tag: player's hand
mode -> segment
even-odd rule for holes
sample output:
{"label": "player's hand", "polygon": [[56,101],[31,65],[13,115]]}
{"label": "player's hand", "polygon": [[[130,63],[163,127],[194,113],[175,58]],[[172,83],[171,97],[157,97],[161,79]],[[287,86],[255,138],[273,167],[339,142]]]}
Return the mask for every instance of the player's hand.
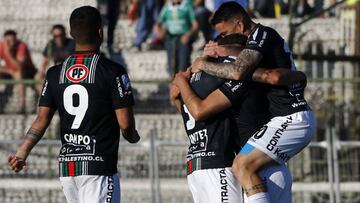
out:
{"label": "player's hand", "polygon": [[140,139],[140,137],[136,129],[133,133],[130,134],[132,135],[127,135],[123,134],[123,136],[128,142],[133,144],[138,142]]}
{"label": "player's hand", "polygon": [[216,42],[210,41],[205,45],[204,50],[202,56],[208,56],[215,57],[219,56],[217,54],[216,48],[217,50],[218,44]]}
{"label": "player's hand", "polygon": [[197,57],[193,63],[192,62],[191,71],[192,73],[196,73],[202,71],[204,66],[205,66],[205,64],[207,57],[198,57],[198,59]]}
{"label": "player's hand", "polygon": [[17,173],[24,169],[26,169],[26,164],[25,160],[21,158],[14,155],[10,155],[8,158],[8,162],[10,167],[13,171]]}
{"label": "player's hand", "polygon": [[169,86],[169,90],[170,88],[169,92],[170,102],[172,106],[176,107],[176,102],[175,102],[180,96],[180,91],[179,87],[172,83]]}
{"label": "player's hand", "polygon": [[187,84],[188,84],[188,78],[189,80],[188,73],[186,72],[181,72],[177,73],[173,81],[173,84],[179,87],[181,87]]}

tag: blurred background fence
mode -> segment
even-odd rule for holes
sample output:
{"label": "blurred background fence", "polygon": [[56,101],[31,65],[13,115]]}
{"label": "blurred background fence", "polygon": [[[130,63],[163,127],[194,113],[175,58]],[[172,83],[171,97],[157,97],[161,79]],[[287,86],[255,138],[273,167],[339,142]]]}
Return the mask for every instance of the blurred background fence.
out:
{"label": "blurred background fence", "polygon": [[[293,202],[298,203],[360,203],[360,96],[359,92],[360,78],[359,68],[360,64],[360,30],[359,4],[356,5],[339,8],[337,16],[329,18],[316,18],[296,28],[293,47],[298,68],[306,73],[309,79],[306,96],[316,114],[318,126],[317,133],[309,147],[291,160],[289,166],[293,175]],[[142,139],[138,145],[129,145],[122,139],[120,144],[118,168],[121,178],[122,202],[127,203],[147,202],[156,203],[186,203],[193,201],[187,186],[186,177],[186,163],[187,139],[180,116],[175,113],[168,100],[168,83],[170,78],[166,66],[166,53],[162,50],[145,50],[135,53],[129,50],[136,30],[122,15],[115,32],[114,50],[121,51],[127,65],[137,103],[135,109],[137,126]],[[0,203],[56,203],[65,202],[58,179],[57,156],[60,147],[58,122],[59,118],[55,116],[44,138],[34,150],[28,160],[28,170],[17,174],[10,171],[6,163],[8,154],[13,153],[35,116],[37,97],[34,87],[36,82],[32,80],[0,80]],[[73,8],[83,4],[96,5],[96,0],[70,1],[38,0],[0,0],[0,33],[9,28],[17,30],[19,37],[29,45],[35,66],[39,67],[42,57],[41,52],[49,38],[48,34],[52,24],[61,23],[68,26],[67,19]],[[276,28],[286,39],[290,32],[288,17],[278,19],[257,19],[257,21]],[[26,84],[26,107],[24,112],[18,105],[18,97],[15,86],[20,83]],[[202,53],[198,51],[203,42],[202,36],[195,45],[193,58]],[[122,4],[122,10],[127,10],[126,4]],[[302,19],[294,19],[294,24]]]}

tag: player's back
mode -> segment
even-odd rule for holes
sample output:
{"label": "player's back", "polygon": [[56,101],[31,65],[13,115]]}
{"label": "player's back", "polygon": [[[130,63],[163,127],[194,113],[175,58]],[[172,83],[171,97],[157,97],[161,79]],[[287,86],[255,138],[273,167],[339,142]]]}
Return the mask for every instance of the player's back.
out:
{"label": "player's back", "polygon": [[[262,58],[257,67],[269,69],[282,68],[286,68],[290,70],[296,70],[296,68],[292,54],[287,44],[277,31],[272,28],[258,24],[254,30],[250,35],[246,44],[245,49],[250,49],[261,53]],[[270,110],[272,114],[272,117],[283,116],[302,111],[306,111],[310,109],[303,95],[305,86],[299,83],[291,86],[284,86],[264,85],[264,87],[268,92],[267,96],[270,103]]]}
{"label": "player's back", "polygon": [[130,83],[129,79],[125,70],[121,65],[117,64],[94,52],[79,52],[72,55],[61,65],[55,66],[49,69],[40,101],[40,105],[50,106],[58,110],[60,118],[60,134],[62,145],[59,158],[60,166],[60,176],[95,175],[113,175],[116,171],[117,155],[120,131],[115,112],[115,109],[133,105],[133,100]]}

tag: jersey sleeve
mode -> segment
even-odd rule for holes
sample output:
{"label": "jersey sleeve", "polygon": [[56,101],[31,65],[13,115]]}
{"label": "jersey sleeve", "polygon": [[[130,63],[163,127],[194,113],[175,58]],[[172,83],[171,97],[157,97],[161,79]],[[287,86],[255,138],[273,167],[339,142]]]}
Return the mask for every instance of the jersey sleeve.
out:
{"label": "jersey sleeve", "polygon": [[118,74],[117,75],[112,85],[112,100],[113,108],[116,109],[129,107],[133,106],[135,102],[134,101],[130,80],[126,72],[122,72]]}
{"label": "jersey sleeve", "polygon": [[46,77],[44,81],[43,86],[40,97],[39,102],[39,106],[47,107],[51,108],[56,109],[56,105],[55,101],[54,94],[51,84],[52,79],[51,78],[51,71],[49,70],[46,75]]}
{"label": "jersey sleeve", "polygon": [[237,104],[242,101],[245,96],[246,96],[247,90],[246,83],[241,82],[239,81],[229,80],[219,87],[219,89],[230,101],[233,105]]}
{"label": "jersey sleeve", "polygon": [[246,44],[244,49],[249,49],[258,51],[262,54],[264,55],[268,52],[271,51],[272,41],[275,39],[272,39],[272,33],[270,29],[266,29],[268,28],[262,26],[258,26],[254,32],[250,35],[248,40]]}

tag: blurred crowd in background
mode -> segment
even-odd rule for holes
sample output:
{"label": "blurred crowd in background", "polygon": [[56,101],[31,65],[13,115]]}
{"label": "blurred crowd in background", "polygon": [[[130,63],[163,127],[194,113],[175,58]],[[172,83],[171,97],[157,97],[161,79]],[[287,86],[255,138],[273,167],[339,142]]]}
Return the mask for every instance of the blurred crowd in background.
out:
{"label": "blurred crowd in background", "polygon": [[[254,18],[282,18],[290,13],[295,17],[305,17],[318,12],[337,2],[334,0],[293,0],[293,4],[288,0],[125,0],[97,0],[97,7],[102,15],[106,40],[103,45],[105,54],[110,57],[113,52],[114,32],[119,18],[127,18],[131,25],[135,26],[136,34],[132,44],[132,50],[134,53],[146,50],[165,50],[167,54],[167,63],[169,75],[173,75],[177,72],[190,66],[194,42],[202,37],[204,43],[202,47],[210,40],[214,39],[217,35],[210,22],[211,17],[215,10],[223,3],[229,1],[235,1],[242,5],[249,13]],[[6,30],[3,34],[3,38],[0,43],[0,79],[13,79],[17,80],[28,79],[34,79],[40,82],[44,78],[47,68],[52,65],[62,63],[75,49],[73,40],[65,33],[68,33],[64,25],[56,24],[49,30],[52,37],[45,46],[42,53],[43,59],[40,67],[35,67],[31,57],[30,51],[25,42],[18,38],[16,30]],[[16,87],[19,97],[19,111],[24,113],[25,105],[25,86],[19,83]],[[322,18],[331,17],[337,15],[334,9],[320,16]],[[40,95],[41,85],[35,85],[36,93]]]}

